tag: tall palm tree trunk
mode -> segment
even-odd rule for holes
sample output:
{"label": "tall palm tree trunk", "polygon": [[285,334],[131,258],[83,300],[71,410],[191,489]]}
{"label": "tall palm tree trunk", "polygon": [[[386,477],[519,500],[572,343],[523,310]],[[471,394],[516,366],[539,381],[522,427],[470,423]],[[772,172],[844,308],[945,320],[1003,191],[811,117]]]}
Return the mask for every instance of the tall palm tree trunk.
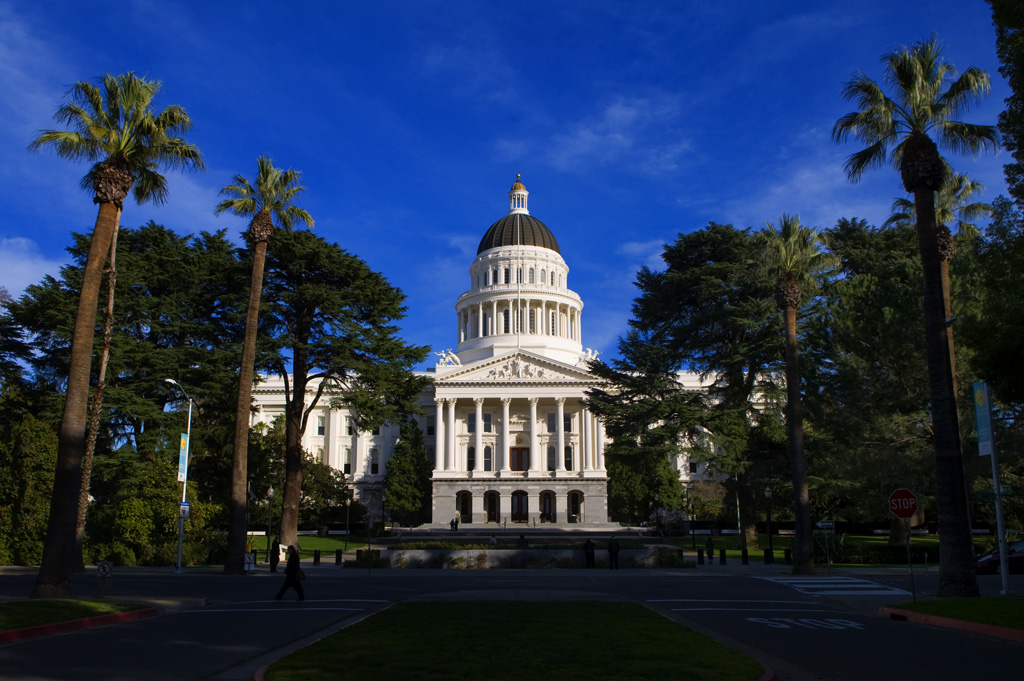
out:
{"label": "tall palm tree trunk", "polygon": [[97,382],[89,408],[89,423],[85,450],[83,454],[81,484],[79,496],[73,571],[84,572],[84,534],[90,493],[91,475],[96,445],[98,438],[103,397],[106,385],[105,377],[111,349],[116,281],[116,256],[117,232],[111,241],[107,279],[108,292],[106,309],[104,315],[103,347],[98,371]]}
{"label": "tall palm tree trunk", "polygon": [[924,315],[933,436],[936,460],[936,497],[938,510],[939,544],[939,596],[977,596],[979,592],[973,565],[974,553],[967,502],[950,339],[946,313],[946,306],[935,214],[933,189],[927,186],[917,186],[914,190],[918,242],[924,275]]}
{"label": "tall palm tree trunk", "polygon": [[122,201],[100,200],[98,213],[84,271],[71,345],[69,374],[65,405],[60,428],[53,492],[41,565],[31,596],[35,598],[67,598],[70,594],[70,569],[74,562],[74,552],[82,471],[82,459],[86,437],[90,378],[98,300],[106,257],[119,224]]}
{"label": "tall palm tree trunk", "polygon": [[250,424],[258,318],[268,240],[256,238],[246,319],[236,410],[232,470],[232,475],[227,552],[225,559],[224,574],[244,575],[244,556],[247,533],[247,449]]}
{"label": "tall palm tree trunk", "polygon": [[783,308],[785,327],[785,367],[787,390],[787,423],[788,449],[793,491],[795,523],[793,574],[815,574],[813,550],[813,531],[811,519],[806,457],[804,450],[802,422],[802,404],[800,386],[799,356],[797,340],[796,308],[790,304]]}

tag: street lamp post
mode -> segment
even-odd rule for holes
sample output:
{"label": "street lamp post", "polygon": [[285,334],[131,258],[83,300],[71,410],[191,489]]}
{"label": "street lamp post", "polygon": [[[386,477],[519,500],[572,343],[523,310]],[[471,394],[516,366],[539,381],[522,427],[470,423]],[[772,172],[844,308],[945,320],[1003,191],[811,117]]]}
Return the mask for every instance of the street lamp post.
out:
{"label": "street lamp post", "polygon": [[268,506],[268,528],[266,538],[266,552],[268,565],[271,561],[271,540],[270,538],[272,530],[272,519],[273,509],[272,504],[274,496],[274,490],[272,486],[267,490]]}
{"label": "street lamp post", "polygon": [[188,463],[190,444],[190,434],[193,399],[178,382],[170,378],[166,378],[165,381],[178,389],[188,399],[188,407],[187,428],[185,436],[184,451],[184,466],[179,466],[179,480],[183,483],[181,504],[183,506],[179,510],[179,533],[176,574],[182,573],[182,559],[184,514],[182,510],[186,501],[187,489],[187,479]]}
{"label": "street lamp post", "polygon": [[350,532],[350,507],[352,499],[351,496],[351,491],[348,495],[345,500],[346,510],[346,529],[345,538],[344,551],[348,551],[348,547]]}
{"label": "street lamp post", "polygon": [[772,490],[770,487],[766,487],[764,491],[767,506],[766,510],[767,514],[767,529],[769,546],[769,550],[771,558],[771,562],[774,563],[773,539],[771,529],[771,509]]}

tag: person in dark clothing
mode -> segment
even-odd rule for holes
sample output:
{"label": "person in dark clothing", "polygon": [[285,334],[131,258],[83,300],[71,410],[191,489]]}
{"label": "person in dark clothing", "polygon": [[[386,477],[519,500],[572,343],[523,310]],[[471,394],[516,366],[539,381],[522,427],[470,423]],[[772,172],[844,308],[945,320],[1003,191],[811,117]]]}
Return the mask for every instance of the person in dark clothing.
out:
{"label": "person in dark clothing", "polygon": [[271,549],[269,557],[270,570],[273,572],[277,572],[277,567],[280,561],[280,544],[278,538],[275,537],[271,545]]}
{"label": "person in dark clothing", "polygon": [[706,549],[708,561],[709,565],[713,564],[714,552],[714,543],[711,537],[712,536],[708,536],[706,543]]}
{"label": "person in dark clothing", "polygon": [[304,601],[304,591],[301,581],[304,577],[301,569],[299,555],[293,546],[288,546],[287,553],[288,557],[284,572],[286,576],[285,582],[275,597],[277,600],[281,600],[284,594],[288,588],[294,588],[298,596],[299,601]]}
{"label": "person in dark clothing", "polygon": [[609,560],[609,569],[619,569],[619,544],[616,538],[613,535],[609,540],[608,544]]}
{"label": "person in dark clothing", "polygon": [[584,544],[584,550],[586,561],[586,568],[595,568],[595,546],[592,540],[589,537]]}

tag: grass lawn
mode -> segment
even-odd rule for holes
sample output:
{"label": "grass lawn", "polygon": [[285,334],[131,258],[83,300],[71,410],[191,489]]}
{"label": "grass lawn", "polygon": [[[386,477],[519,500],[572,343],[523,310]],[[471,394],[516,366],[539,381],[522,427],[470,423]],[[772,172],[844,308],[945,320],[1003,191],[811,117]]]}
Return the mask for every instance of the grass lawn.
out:
{"label": "grass lawn", "polygon": [[968,598],[946,599],[905,604],[893,607],[916,612],[943,617],[1024,630],[1024,598],[1009,596],[1004,597]]}
{"label": "grass lawn", "polygon": [[81,600],[27,600],[0,604],[0,631],[18,629],[94,616],[105,615],[141,609],[146,606]]}
{"label": "grass lawn", "polygon": [[398,604],[270,665],[267,681],[292,681],[329,677],[342,671],[347,678],[415,679],[421,681],[486,678],[490,681],[554,677],[562,681],[620,681],[624,679],[686,679],[696,681],[755,681],[764,672],[758,662],[687,629],[640,605],[609,602],[556,602],[474,601]]}

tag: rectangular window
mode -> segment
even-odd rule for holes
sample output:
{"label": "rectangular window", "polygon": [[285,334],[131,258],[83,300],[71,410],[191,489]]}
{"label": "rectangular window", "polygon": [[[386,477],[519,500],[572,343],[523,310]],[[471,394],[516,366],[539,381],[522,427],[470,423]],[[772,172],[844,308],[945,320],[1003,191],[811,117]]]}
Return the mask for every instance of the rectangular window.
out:
{"label": "rectangular window", "polygon": [[435,417],[430,415],[427,419],[426,431],[426,435],[431,436],[435,434]]}
{"label": "rectangular window", "polygon": [[345,425],[346,433],[350,436],[354,434],[353,430],[353,424],[350,416],[345,416]]}
{"label": "rectangular window", "polygon": [[536,334],[536,311],[531,309],[529,312],[529,333]]}
{"label": "rectangular window", "polygon": [[564,432],[568,433],[572,432],[572,425],[573,423],[572,418],[572,414],[563,414],[564,426]]}
{"label": "rectangular window", "polygon": [[471,471],[475,469],[475,447],[469,446],[467,452],[467,469]]}
{"label": "rectangular window", "polygon": [[372,432],[373,435],[380,435],[380,430],[381,430],[380,426],[378,426],[374,428]]}
{"label": "rectangular window", "polygon": [[566,470],[573,470],[573,451],[571,446],[566,446],[564,452],[564,466]]}
{"label": "rectangular window", "polygon": [[370,471],[371,475],[379,475],[379,450],[376,448],[372,448],[370,454]]}
{"label": "rectangular window", "polygon": [[484,448],[484,471],[490,471],[494,469],[492,467],[493,463],[493,453],[492,447],[488,446]]}
{"label": "rectangular window", "polygon": [[476,433],[476,416],[475,412],[468,414],[467,419],[467,433]]}
{"label": "rectangular window", "polygon": [[492,421],[491,417],[492,415],[488,413],[483,413],[483,432],[488,433],[492,432]]}
{"label": "rectangular window", "polygon": [[693,474],[697,473],[698,465],[698,464],[694,462],[690,462],[688,465],[689,469],[689,473]]}
{"label": "rectangular window", "polygon": [[346,448],[345,450],[343,468],[343,473],[346,475],[350,475],[352,472],[352,457],[351,448]]}
{"label": "rectangular window", "polygon": [[325,464],[326,462],[324,454],[324,449],[318,446],[316,454],[316,459],[320,464]]}
{"label": "rectangular window", "polygon": [[325,417],[319,416],[317,419],[317,435],[322,437],[325,433]]}
{"label": "rectangular window", "polygon": [[556,413],[549,413],[546,415],[547,419],[547,433],[556,433]]}

